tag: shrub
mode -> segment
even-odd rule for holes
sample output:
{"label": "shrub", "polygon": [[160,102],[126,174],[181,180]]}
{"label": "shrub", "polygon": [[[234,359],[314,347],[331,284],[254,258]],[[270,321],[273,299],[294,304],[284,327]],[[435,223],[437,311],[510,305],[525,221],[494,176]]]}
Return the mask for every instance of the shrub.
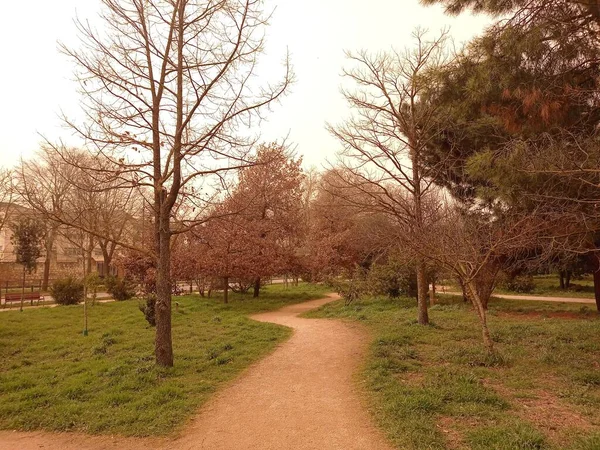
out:
{"label": "shrub", "polygon": [[535,288],[535,284],[532,276],[528,275],[529,276],[517,276],[508,279],[502,283],[504,289],[514,292],[523,293],[529,293],[533,292]]}
{"label": "shrub", "polygon": [[416,273],[413,266],[392,260],[384,264],[373,264],[370,269],[367,278],[368,290],[375,295],[386,295],[393,298],[401,296],[416,297],[417,293],[417,284]]}
{"label": "shrub", "polygon": [[156,296],[150,293],[143,302],[140,302],[139,307],[140,311],[144,314],[146,321],[152,326],[156,326],[155,311],[156,300]]}
{"label": "shrub", "polygon": [[112,296],[116,300],[121,301],[128,300],[135,296],[136,292],[135,287],[128,279],[124,278],[119,278],[112,276],[107,277],[105,282],[107,290]]}
{"label": "shrub", "polygon": [[64,305],[71,305],[76,304],[82,301],[84,296],[84,286],[82,282],[69,277],[66,279],[57,280],[51,285],[50,292],[57,304]]}

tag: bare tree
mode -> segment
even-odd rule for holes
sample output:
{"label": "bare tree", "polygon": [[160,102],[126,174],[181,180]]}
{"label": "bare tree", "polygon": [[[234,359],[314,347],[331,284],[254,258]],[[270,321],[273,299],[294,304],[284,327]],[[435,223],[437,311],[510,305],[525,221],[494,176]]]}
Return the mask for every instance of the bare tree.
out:
{"label": "bare tree", "polygon": [[[356,91],[342,91],[356,115],[337,127],[328,125],[329,130],[345,146],[338,160],[345,170],[336,173],[352,175],[344,181],[363,192],[368,200],[364,207],[382,211],[393,217],[406,228],[411,235],[419,235],[427,219],[423,207],[424,199],[433,188],[436,175],[434,168],[422,166],[423,154],[429,143],[428,138],[438,108],[424,97],[434,84],[434,71],[448,62],[446,47],[447,33],[443,31],[440,36],[428,41],[425,30],[417,30],[413,34],[416,45],[401,52],[396,51],[372,55],[362,51],[356,54],[348,53],[349,60],[357,64],[356,68],[344,71],[344,75],[359,85]],[[428,324],[426,268],[424,254],[417,262],[418,298],[418,320],[420,324]]]}
{"label": "bare tree", "polygon": [[510,211],[506,211],[499,213],[494,211],[466,209],[448,203],[438,211],[440,219],[432,223],[419,237],[417,242],[413,242],[411,247],[454,274],[462,285],[468,299],[472,304],[480,321],[484,345],[491,354],[495,349],[488,329],[485,300],[482,296],[480,285],[482,273],[489,270],[490,262],[496,258],[519,254],[525,249],[537,246],[546,226],[546,220],[532,212],[524,215]]}
{"label": "bare tree", "polygon": [[14,173],[10,170],[4,169],[0,169],[0,229],[1,231],[8,222],[10,209],[13,203],[15,190],[14,187]]}
{"label": "bare tree", "polygon": [[75,170],[58,156],[51,147],[43,146],[37,153],[35,157],[27,161],[22,161],[16,175],[16,188],[22,202],[41,214],[46,230],[44,241],[45,255],[42,284],[42,290],[47,290],[51,264],[54,253],[55,241],[60,229],[60,221],[55,219],[64,214]]}
{"label": "bare tree", "polygon": [[[248,164],[246,154],[257,138],[240,132],[240,128],[252,125],[255,118],[260,120],[262,111],[283,94],[291,81],[291,72],[286,59],[283,79],[261,88],[253,77],[263,45],[263,30],[268,20],[262,12],[262,0],[102,0],[104,32],[97,31],[88,22],[77,20],[82,46],[79,50],[63,47],[63,51],[74,60],[78,68],[76,74],[83,97],[87,120],[83,125],[67,119],[67,123],[84,139],[89,149],[118,168],[84,167],[99,183],[110,181],[112,187],[141,187],[152,195],[147,200],[154,218],[155,247],[151,252],[157,263],[157,290],[155,354],[158,365],[172,366],[170,247],[172,234],[188,231],[204,219],[200,214],[206,195],[202,183],[211,176],[219,181],[232,169]],[[177,227],[173,227],[174,214],[183,203],[188,214],[179,218]]]}

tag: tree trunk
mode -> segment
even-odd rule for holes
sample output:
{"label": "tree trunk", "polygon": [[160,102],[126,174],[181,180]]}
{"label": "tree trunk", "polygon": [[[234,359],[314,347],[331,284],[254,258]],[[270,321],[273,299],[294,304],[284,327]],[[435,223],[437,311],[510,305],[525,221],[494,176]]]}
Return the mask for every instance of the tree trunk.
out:
{"label": "tree trunk", "polygon": [[431,282],[431,288],[429,292],[430,302],[430,306],[434,305],[435,303],[435,295],[436,291],[435,284],[435,277],[432,277]]}
{"label": "tree trunk", "polygon": [[565,288],[565,282],[564,271],[559,271],[559,286],[561,290],[564,290]]}
{"label": "tree trunk", "polygon": [[473,285],[473,281],[465,283],[467,289],[468,295],[477,313],[478,317],[480,321],[482,332],[483,342],[486,349],[490,354],[494,352],[494,345],[490,335],[489,330],[487,323],[486,311],[482,303],[476,288]]}
{"label": "tree trunk", "polygon": [[565,282],[565,286],[567,289],[571,287],[571,281],[572,273],[571,271],[567,271],[566,273]]}
{"label": "tree trunk", "polygon": [[23,266],[22,279],[22,289],[20,307],[20,311],[23,311],[24,298],[25,284],[26,271],[25,266]]}
{"label": "tree trunk", "polygon": [[112,254],[109,253],[107,248],[105,247],[107,246],[101,246],[101,248],[103,256],[103,271],[102,276],[106,276],[110,275],[110,268],[112,261]]}
{"label": "tree trunk", "polygon": [[89,239],[88,243],[88,247],[86,253],[86,266],[84,276],[91,274],[92,270],[92,257],[93,253],[94,241],[93,236],[89,235],[88,238]]}
{"label": "tree trunk", "polygon": [[473,281],[475,284],[474,288],[477,292],[478,297],[484,309],[487,311],[489,300],[495,288],[496,279],[500,266],[496,261],[492,260],[480,269]]}
{"label": "tree trunk", "polygon": [[254,298],[258,298],[259,296],[261,284],[261,280],[260,277],[259,277],[255,279],[254,285],[253,296]]}
{"label": "tree trunk", "polygon": [[227,304],[228,302],[229,281],[229,277],[224,277],[224,295],[223,300],[224,298],[224,303]]}
{"label": "tree trunk", "polygon": [[161,218],[160,229],[158,233],[159,240],[158,247],[158,253],[156,277],[156,304],[155,308],[156,324],[155,351],[156,363],[161,366],[168,367],[173,366],[173,355],[171,329],[171,291],[170,268],[170,236],[169,229],[168,218]]}
{"label": "tree trunk", "polygon": [[596,268],[593,273],[594,287],[595,299],[598,312],[600,312],[600,267],[596,267]]}
{"label": "tree trunk", "polygon": [[50,230],[46,236],[45,245],[45,250],[46,254],[44,264],[41,291],[48,291],[49,278],[51,263],[52,253],[54,245],[55,231]]}
{"label": "tree trunk", "polygon": [[418,317],[418,324],[425,325],[429,324],[428,312],[427,299],[427,283],[425,269],[425,264],[420,260],[417,265],[417,289]]}
{"label": "tree trunk", "polygon": [[462,280],[458,278],[458,282],[460,286],[462,292],[463,302],[468,304],[469,300],[467,293],[467,290]]}

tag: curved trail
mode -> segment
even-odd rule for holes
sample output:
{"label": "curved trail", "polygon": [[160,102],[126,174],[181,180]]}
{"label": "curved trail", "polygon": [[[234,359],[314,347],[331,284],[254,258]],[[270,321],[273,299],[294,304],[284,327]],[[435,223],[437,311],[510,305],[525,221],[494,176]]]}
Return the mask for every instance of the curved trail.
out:
{"label": "curved trail", "polygon": [[321,319],[304,319],[296,316],[338,298],[334,296],[285,307],[280,310],[251,316],[256,320],[284,325],[294,329],[294,335],[271,354],[252,366],[235,381],[220,392],[201,408],[199,413],[185,428],[180,436],[174,439],[133,439],[65,433],[22,433],[0,432],[0,449],[76,449],[81,450],[114,449],[146,449],[267,450],[271,449],[320,450],[388,450],[392,448],[374,426],[360,399],[353,376],[366,350],[367,340],[364,332],[357,327],[337,321]]}

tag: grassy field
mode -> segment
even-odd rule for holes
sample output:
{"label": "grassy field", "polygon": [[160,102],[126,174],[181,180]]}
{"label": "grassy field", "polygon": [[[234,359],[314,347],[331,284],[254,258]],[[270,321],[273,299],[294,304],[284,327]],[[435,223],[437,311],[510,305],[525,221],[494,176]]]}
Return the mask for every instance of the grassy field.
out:
{"label": "grassy field", "polygon": [[458,298],[448,296],[430,310],[431,326],[418,326],[415,301],[406,299],[364,299],[345,307],[342,302],[334,302],[307,316],[341,318],[363,322],[372,330],[374,338],[368,361],[361,375],[368,388],[371,408],[378,422],[399,449],[465,449],[488,450],[547,449],[600,450],[600,317],[587,306],[533,302],[495,301],[489,310],[490,326],[500,355],[494,358],[487,357],[482,348],[478,324],[474,312]]}
{"label": "grassy field", "polygon": [[[499,294],[522,295],[535,295],[557,297],[588,298],[594,299],[593,279],[590,275],[586,275],[579,279],[572,280],[570,289],[560,289],[558,275],[554,274],[551,275],[537,275],[533,277],[535,288],[532,292],[526,293],[517,292],[504,289],[500,286],[496,287],[494,293]],[[454,280],[447,280],[442,283],[451,291],[460,291],[460,288]]]}
{"label": "grassy field", "polygon": [[168,434],[177,430],[216,389],[273,349],[278,343],[290,336],[290,330],[284,327],[250,320],[247,315],[322,296],[323,288],[308,285],[286,290],[281,286],[268,286],[259,299],[234,295],[229,305],[222,305],[220,298],[204,299],[197,296],[178,297],[179,311],[173,313],[173,332],[175,367],[171,369],[157,369],[153,359],[154,328],[149,328],[135,301],[100,304],[90,308],[89,336],[82,337],[82,306],[35,309],[18,312],[4,312],[0,314],[0,429],[74,430],[92,433],[114,433],[139,436]]}
{"label": "grassy field", "polygon": [[[535,288],[533,292],[523,295],[534,295],[564,297],[589,298],[594,298],[593,280],[591,276],[587,275],[580,279],[572,280],[570,289],[560,289],[558,275],[553,274],[551,275],[537,275],[533,277]],[[514,294],[518,295],[518,293],[498,288],[494,292],[501,294]]]}

